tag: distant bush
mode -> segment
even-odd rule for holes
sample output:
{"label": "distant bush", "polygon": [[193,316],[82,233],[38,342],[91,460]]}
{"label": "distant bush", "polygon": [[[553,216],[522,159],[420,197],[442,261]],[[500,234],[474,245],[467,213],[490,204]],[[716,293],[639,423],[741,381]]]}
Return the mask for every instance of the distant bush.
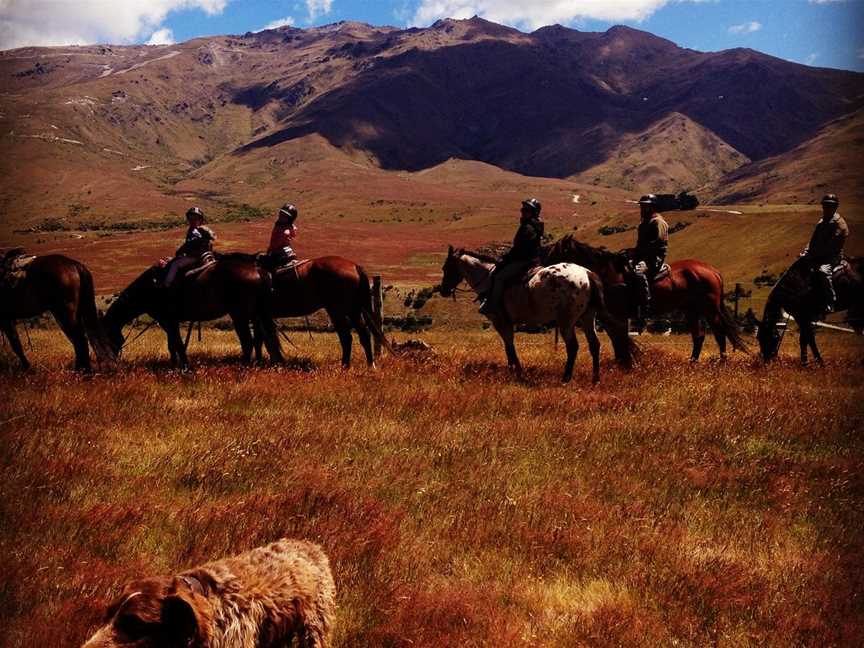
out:
{"label": "distant bush", "polygon": [[753,283],[760,286],[773,286],[777,281],[777,276],[772,273],[768,272],[767,269],[763,269],[762,273],[758,276],[753,279]]}
{"label": "distant bush", "polygon": [[635,229],[635,227],[631,225],[607,225],[598,229],[598,233],[604,236],[607,236],[628,231]]}

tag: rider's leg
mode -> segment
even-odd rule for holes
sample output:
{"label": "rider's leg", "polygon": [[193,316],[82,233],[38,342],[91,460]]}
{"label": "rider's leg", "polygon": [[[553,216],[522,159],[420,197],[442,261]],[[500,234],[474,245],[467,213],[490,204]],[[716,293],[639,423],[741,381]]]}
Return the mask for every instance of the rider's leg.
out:
{"label": "rider's leg", "polygon": [[833,268],[832,264],[823,264],[818,267],[816,273],[817,280],[820,285],[820,291],[822,295],[822,301],[826,313],[830,313],[834,311],[836,300],[836,293],[833,284]]}
{"label": "rider's leg", "polygon": [[648,309],[650,302],[650,287],[647,275],[648,269],[648,265],[645,261],[641,261],[633,266],[634,274],[634,282],[636,290],[636,302],[637,312],[636,314],[637,326],[640,330],[644,327]]}
{"label": "rider's leg", "polygon": [[502,296],[507,287],[519,276],[526,270],[528,264],[516,262],[502,266],[493,273],[494,280],[488,297],[480,310],[481,313],[486,315],[493,313],[499,309]]}
{"label": "rider's leg", "polygon": [[164,286],[169,289],[173,284],[178,274],[182,271],[191,268],[196,262],[196,258],[185,256],[180,256],[174,258],[168,265],[168,270],[164,282]]}

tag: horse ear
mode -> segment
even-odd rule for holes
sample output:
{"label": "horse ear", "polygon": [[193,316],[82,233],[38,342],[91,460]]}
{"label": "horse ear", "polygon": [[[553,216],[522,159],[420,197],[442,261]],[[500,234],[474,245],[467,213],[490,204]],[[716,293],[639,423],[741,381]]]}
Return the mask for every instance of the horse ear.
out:
{"label": "horse ear", "polygon": [[452,256],[454,251],[454,249],[452,245],[448,245],[448,256]]}

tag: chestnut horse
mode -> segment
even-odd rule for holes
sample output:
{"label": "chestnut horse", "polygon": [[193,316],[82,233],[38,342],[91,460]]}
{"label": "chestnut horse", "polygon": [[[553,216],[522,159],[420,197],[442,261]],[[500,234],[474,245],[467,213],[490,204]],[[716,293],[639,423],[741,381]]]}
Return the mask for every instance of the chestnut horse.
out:
{"label": "chestnut horse", "polygon": [[371,316],[372,309],[371,290],[368,276],[363,268],[352,261],[338,256],[324,256],[297,262],[294,266],[271,273],[270,280],[272,287],[269,303],[269,311],[274,318],[307,316],[322,309],[326,311],[338,336],[342,351],[342,367],[350,367],[352,346],[352,329],[356,332],[365,353],[368,366],[374,367],[374,357],[371,344],[371,335],[393,353],[392,347]]}
{"label": "chestnut horse", "polygon": [[283,360],[272,319],[267,312],[267,288],[253,257],[241,254],[218,255],[215,262],[199,271],[193,270],[170,289],[162,288],[162,269],[154,266],[148,269],[123,290],[107,311],[103,319],[103,325],[116,352],[120,352],[125,342],[122,331],[123,327],[141,314],[148,314],[162,327],[168,337],[168,348],[173,366],[188,368],[189,364],[185,346],[180,333],[180,323],[206,321],[229,315],[241,344],[243,361],[247,364],[251,362],[254,345],[249,323],[262,333],[272,360],[278,362]]}
{"label": "chestnut horse", "polygon": [[[733,319],[723,303],[723,279],[718,270],[712,266],[699,260],[687,259],[670,263],[670,275],[651,283],[651,311],[657,315],[677,310],[683,311],[689,326],[692,338],[691,361],[698,361],[706,334],[701,321],[703,317],[709,324],[719,347],[721,359],[726,357],[726,339],[730,341],[734,349],[747,353],[747,348]],[[629,272],[625,255],[604,249],[592,247],[575,239],[572,235],[567,235],[550,247],[545,261],[546,265],[562,262],[573,262],[589,268],[602,278],[608,309],[619,318],[628,318],[632,312],[633,296],[628,280]]]}
{"label": "chestnut horse", "polygon": [[100,364],[113,365],[117,357],[100,325],[95,302],[94,284],[91,273],[82,263],[61,255],[47,255],[36,257],[24,270],[24,277],[13,287],[0,287],[0,328],[9,340],[12,348],[18,358],[22,369],[30,367],[17,333],[14,320],[35,317],[46,311],[51,312],[62,330],[75,349],[75,369],[87,372],[92,370],[88,345],[88,339]]}

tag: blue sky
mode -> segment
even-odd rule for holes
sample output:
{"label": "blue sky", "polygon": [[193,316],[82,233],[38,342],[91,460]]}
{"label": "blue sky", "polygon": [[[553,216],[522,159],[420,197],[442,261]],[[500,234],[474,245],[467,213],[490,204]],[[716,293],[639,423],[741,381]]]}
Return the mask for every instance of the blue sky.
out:
{"label": "blue sky", "polygon": [[305,27],[346,20],[398,26],[427,25],[442,16],[467,17],[476,14],[529,31],[539,26],[558,22],[581,30],[604,31],[614,24],[624,24],[663,36],[680,45],[707,52],[736,47],[747,47],[804,64],[864,71],[864,0],[531,0],[261,0],[21,0],[0,0],[0,50],[30,44],[53,44],[177,42],[198,36],[256,31],[279,21]]}

